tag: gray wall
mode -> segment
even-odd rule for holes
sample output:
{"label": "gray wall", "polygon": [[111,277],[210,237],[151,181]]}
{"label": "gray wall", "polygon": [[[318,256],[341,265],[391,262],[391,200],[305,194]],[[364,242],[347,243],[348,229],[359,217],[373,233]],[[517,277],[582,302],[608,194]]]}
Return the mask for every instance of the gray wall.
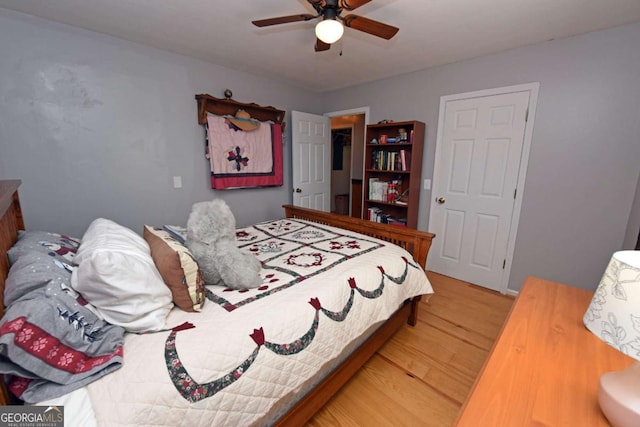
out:
{"label": "gray wall", "polygon": [[[111,37],[50,22],[0,9],[0,179],[22,179],[21,196],[27,227],[81,236],[91,220],[99,216],[110,218],[141,232],[143,224],[185,224],[193,202],[219,197],[226,200],[234,212],[238,226],[282,216],[281,205],[290,201],[290,131],[285,132],[285,186],[276,188],[215,191],[210,188],[208,164],[204,157],[204,130],[197,122],[195,94],[206,93],[221,97],[225,88],[232,88],[236,100],[274,106],[287,111],[287,123],[292,109],[318,113],[312,93],[290,85]],[[173,189],[173,176],[182,176],[183,188]]]}
{"label": "gray wall", "polygon": [[639,174],[638,184],[636,188],[636,195],[635,193],[634,201],[629,220],[622,249],[628,250],[636,248],[636,246],[640,240],[640,176]]}
{"label": "gray wall", "polygon": [[[631,214],[640,168],[640,23],[539,44],[345,89],[325,94],[325,111],[339,110],[355,105],[370,105],[372,123],[384,119],[424,121],[428,126],[422,178],[432,178],[440,96],[531,82],[541,82],[522,209],[509,285],[510,290],[518,290],[527,275],[533,275],[589,289],[595,288],[613,252],[622,248]],[[419,228],[428,230],[430,191],[422,191]]]}
{"label": "gray wall", "polygon": [[[594,289],[613,251],[621,249],[639,223],[637,190],[640,162],[640,24],[553,41],[320,95],[287,84],[170,53],[0,9],[0,179],[22,178],[21,194],[27,226],[80,236],[93,217],[104,216],[140,231],[142,224],[184,223],[193,202],[218,197],[228,200],[240,226],[282,215],[281,205],[290,201],[290,131],[285,132],[285,185],[279,188],[224,191],[210,190],[207,164],[203,156],[203,130],[196,120],[196,104],[192,95],[205,92],[219,97],[226,86],[232,89],[236,100],[316,113],[370,106],[372,123],[384,119],[424,121],[428,125],[423,177],[432,178],[439,100],[444,95],[531,82],[540,82],[539,99],[522,210],[509,288],[517,291],[527,274]],[[430,192],[422,191],[419,228],[428,230]],[[183,189],[172,188],[172,176],[183,176]]]}

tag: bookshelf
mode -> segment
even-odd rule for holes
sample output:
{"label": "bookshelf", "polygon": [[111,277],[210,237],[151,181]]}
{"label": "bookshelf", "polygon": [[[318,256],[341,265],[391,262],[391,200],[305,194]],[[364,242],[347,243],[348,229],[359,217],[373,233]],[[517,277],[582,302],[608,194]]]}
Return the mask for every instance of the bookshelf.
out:
{"label": "bookshelf", "polygon": [[384,222],[416,229],[417,227],[423,149],[426,125],[418,121],[406,121],[367,125],[364,164],[364,199],[362,212],[363,218],[378,222]]}

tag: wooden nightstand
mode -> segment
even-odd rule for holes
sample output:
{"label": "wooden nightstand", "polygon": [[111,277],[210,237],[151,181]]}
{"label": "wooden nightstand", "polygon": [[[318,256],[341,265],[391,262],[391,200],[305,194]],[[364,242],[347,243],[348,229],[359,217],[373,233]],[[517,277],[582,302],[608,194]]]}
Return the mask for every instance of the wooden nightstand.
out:
{"label": "wooden nightstand", "polygon": [[599,407],[597,396],[600,376],[606,372],[621,370],[632,364],[634,360],[606,344],[584,327],[582,318],[592,298],[593,292],[531,277],[526,281],[492,350],[466,401],[460,411],[455,425],[460,426],[590,426],[609,425]]}

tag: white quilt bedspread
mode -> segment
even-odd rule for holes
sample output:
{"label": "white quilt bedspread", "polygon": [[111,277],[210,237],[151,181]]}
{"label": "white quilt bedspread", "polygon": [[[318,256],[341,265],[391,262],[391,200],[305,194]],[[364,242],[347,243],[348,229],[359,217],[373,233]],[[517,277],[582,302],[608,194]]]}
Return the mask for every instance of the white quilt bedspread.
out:
{"label": "white quilt bedspread", "polygon": [[[344,347],[359,337],[370,325],[386,319],[409,297],[432,293],[432,289],[423,271],[404,250],[386,242],[335,228],[298,220],[283,219],[238,230],[238,243],[245,250],[256,255],[263,262],[263,287],[247,291],[234,291],[209,286],[208,299],[201,313],[188,313],[174,308],[166,324],[171,327],[190,322],[195,328],[142,335],[128,334],[125,339],[123,368],[87,386],[98,426],[134,425],[139,426],[236,426],[261,425],[270,420],[274,405],[294,396],[320,368],[340,355]],[[70,421],[74,414],[66,414]]]}

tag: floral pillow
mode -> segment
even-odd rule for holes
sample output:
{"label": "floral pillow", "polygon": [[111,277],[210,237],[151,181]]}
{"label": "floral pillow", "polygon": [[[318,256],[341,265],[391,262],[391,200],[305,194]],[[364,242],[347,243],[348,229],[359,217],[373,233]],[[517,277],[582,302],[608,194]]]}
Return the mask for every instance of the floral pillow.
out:
{"label": "floral pillow", "polygon": [[205,300],[204,283],[201,272],[189,249],[180,242],[169,232],[160,228],[144,225],[143,237],[149,245],[152,258],[164,281],[171,291],[174,303],[183,310],[192,312],[201,310]]}

